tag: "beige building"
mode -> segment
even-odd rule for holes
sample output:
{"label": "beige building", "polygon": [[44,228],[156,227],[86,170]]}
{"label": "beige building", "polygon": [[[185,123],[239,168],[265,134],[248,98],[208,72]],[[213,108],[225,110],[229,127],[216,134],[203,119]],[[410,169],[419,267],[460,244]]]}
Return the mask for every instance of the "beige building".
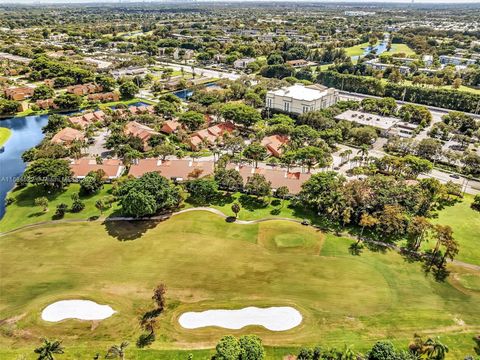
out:
{"label": "beige building", "polygon": [[300,84],[296,84],[291,86],[267,92],[266,97],[266,107],[270,109],[293,114],[301,114],[312,111],[323,109],[333,105],[337,102],[339,97],[338,90],[332,88],[328,88],[321,85],[311,85],[307,86]]}

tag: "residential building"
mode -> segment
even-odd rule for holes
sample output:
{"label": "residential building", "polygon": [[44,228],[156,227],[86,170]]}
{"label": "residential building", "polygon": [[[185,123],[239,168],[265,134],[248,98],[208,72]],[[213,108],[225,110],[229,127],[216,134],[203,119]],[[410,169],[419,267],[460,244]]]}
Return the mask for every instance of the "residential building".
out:
{"label": "residential building", "polygon": [[82,131],[77,130],[70,127],[66,127],[53,136],[51,140],[52,143],[57,144],[65,145],[69,145],[76,141],[84,141],[85,137]]}
{"label": "residential building", "polygon": [[289,140],[288,137],[280,135],[272,135],[266,137],[262,139],[261,144],[263,146],[266,148],[270,155],[277,157],[280,157],[284,150],[285,145],[287,144]]}
{"label": "residential building", "polygon": [[99,85],[91,83],[86,83],[88,84],[83,84],[68,86],[66,90],[67,93],[69,93],[80,96],[96,93],[103,91],[103,87]]}
{"label": "residential building", "polygon": [[271,184],[271,186],[274,191],[282,186],[286,186],[292,195],[297,194],[301,191],[301,187],[303,183],[310,179],[311,175],[310,173],[292,172],[281,169],[257,168],[250,165],[240,165],[228,164],[226,169],[233,169],[238,170],[245,184],[248,180],[248,178],[255,174],[262,174]]}
{"label": "residential building", "polygon": [[142,105],[138,106],[132,106],[128,107],[128,109],[130,112],[130,113],[134,115],[139,114],[152,114],[155,112],[154,107],[153,105]]}
{"label": "residential building", "polygon": [[294,67],[303,67],[309,65],[309,62],[306,60],[302,59],[298,59],[296,60],[291,60],[286,62],[286,64],[291,66]]}
{"label": "residential building", "polygon": [[129,175],[139,177],[148,172],[156,172],[165,177],[172,180],[179,181],[211,175],[214,173],[214,162],[209,161],[177,160],[162,160],[154,158],[149,158],[145,159],[139,159],[134,161],[129,170]]}
{"label": "residential building", "polygon": [[268,109],[295,114],[302,114],[306,112],[318,110],[334,105],[338,101],[339,95],[337,90],[333,88],[329,88],[319,85],[311,85],[307,86],[300,84],[296,84],[291,86],[282,88],[281,89],[268,91],[266,95],[266,106]]}
{"label": "residential building", "polygon": [[365,64],[366,65],[376,70],[383,71],[390,68],[394,68],[398,69],[401,74],[406,75],[410,73],[410,67],[403,65],[400,66],[392,64],[381,63],[376,59],[371,59],[373,60],[366,61]]}
{"label": "residential building", "polygon": [[176,132],[177,130],[181,128],[181,123],[175,120],[168,120],[164,122],[160,131],[167,134],[171,134]]}
{"label": "residential building", "polygon": [[28,87],[18,87],[16,88],[8,88],[4,90],[4,94],[6,98],[10,100],[21,101],[31,97],[34,93],[34,88]]}
{"label": "residential building", "polygon": [[202,130],[198,131],[191,136],[189,140],[190,145],[193,150],[197,150],[200,149],[202,144],[212,145],[218,140],[226,133],[230,133],[234,131],[235,127],[233,123],[228,122],[224,122],[207,128]]}
{"label": "residential building", "polygon": [[127,123],[124,131],[126,135],[137,137],[141,139],[143,143],[144,150],[150,149],[148,142],[152,137],[160,134],[148,126],[139,123],[135,121],[130,121],[132,122]]}
{"label": "residential building", "polygon": [[105,180],[112,180],[117,178],[121,176],[125,168],[121,160],[117,159],[103,159],[101,163],[98,163],[96,159],[90,158],[79,158],[81,159],[72,160],[70,164],[70,168],[73,174],[73,178],[78,180],[82,179],[91,172],[101,170],[105,173]]}
{"label": "residential building", "polygon": [[431,55],[423,55],[422,60],[423,61],[425,66],[428,67],[429,67],[433,65],[433,56]]}
{"label": "residential building", "polygon": [[444,55],[440,55],[439,59],[441,64],[446,65],[452,64],[453,65],[472,65],[476,63],[476,59],[471,59],[453,56]]}
{"label": "residential building", "polygon": [[83,129],[96,122],[104,120],[105,114],[101,109],[97,111],[83,114],[76,116],[71,117],[68,119],[71,123],[80,127]]}
{"label": "residential building", "polygon": [[189,60],[193,58],[195,54],[195,53],[193,50],[189,49],[184,49],[176,48],[172,54],[174,59],[177,60],[183,59],[184,60]]}
{"label": "residential building", "polygon": [[234,61],[233,66],[234,68],[239,69],[245,69],[249,63],[251,63],[255,61],[255,59],[253,58],[241,58],[243,59],[238,59]]}
{"label": "residential building", "polygon": [[118,101],[120,97],[118,93],[114,92],[104,92],[106,93],[100,93],[90,94],[86,97],[90,101],[111,102]]}
{"label": "residential building", "polygon": [[58,107],[54,102],[54,101],[51,97],[50,99],[38,100],[37,100],[35,104],[41,109],[43,110],[52,109],[57,109]]}

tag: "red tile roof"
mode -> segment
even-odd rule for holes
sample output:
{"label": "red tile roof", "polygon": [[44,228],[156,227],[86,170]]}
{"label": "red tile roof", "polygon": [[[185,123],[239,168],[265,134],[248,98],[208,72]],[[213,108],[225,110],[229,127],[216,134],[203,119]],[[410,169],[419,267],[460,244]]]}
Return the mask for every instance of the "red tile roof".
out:
{"label": "red tile roof", "polygon": [[83,132],[69,127],[68,127],[61,130],[56,134],[52,137],[51,141],[52,143],[61,144],[69,144],[76,140],[83,141],[85,137],[84,136]]}
{"label": "red tile roof", "polygon": [[168,120],[166,121],[165,121],[160,131],[168,134],[170,134],[174,132],[179,128],[181,127],[181,125],[178,121],[174,120]]}
{"label": "red tile roof", "polygon": [[171,179],[187,179],[191,173],[197,170],[201,171],[200,175],[201,177],[213,174],[214,170],[214,163],[210,161],[200,161],[184,160],[167,160],[163,161],[155,158],[149,158],[145,159],[140,159],[130,167],[129,174],[138,177],[148,172],[156,172],[165,177]]}
{"label": "red tile roof", "polygon": [[267,181],[271,182],[272,189],[277,189],[282,186],[286,186],[291,194],[296,194],[300,192],[302,184],[308,180],[312,175],[308,173],[294,172],[287,172],[286,170],[278,169],[255,168],[249,165],[237,166],[230,164],[226,167],[230,169],[232,168],[235,169],[239,172],[243,179],[245,184],[247,182],[248,178],[255,173],[264,175]]}
{"label": "red tile roof", "polygon": [[280,135],[273,135],[263,138],[263,139],[261,143],[263,146],[267,148],[268,152],[272,155],[277,157],[281,155],[283,152],[283,146],[288,143],[288,137]]}
{"label": "red tile roof", "polygon": [[102,164],[97,164],[96,160],[91,158],[82,158],[77,160],[72,160],[70,167],[72,171],[75,178],[84,178],[89,172],[98,170],[102,169],[105,173],[107,178],[112,179],[118,178],[122,173],[124,169],[123,163],[118,159],[107,159],[103,160]]}
{"label": "red tile roof", "polygon": [[130,121],[132,122],[127,123],[125,127],[125,134],[130,135],[141,138],[145,143],[148,140],[154,135],[160,134],[148,126],[139,123],[135,121]]}

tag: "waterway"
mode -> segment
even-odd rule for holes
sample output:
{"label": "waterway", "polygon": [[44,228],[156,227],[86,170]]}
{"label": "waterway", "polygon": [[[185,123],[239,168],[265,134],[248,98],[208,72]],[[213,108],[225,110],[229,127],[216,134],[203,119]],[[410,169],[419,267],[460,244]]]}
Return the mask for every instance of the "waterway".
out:
{"label": "waterway", "polygon": [[39,144],[44,137],[41,129],[48,123],[48,115],[40,115],[36,116],[17,117],[4,120],[0,120],[0,127],[9,128],[12,132],[10,137],[4,145],[3,152],[0,153],[0,219],[4,216],[5,210],[5,200],[8,193],[14,186],[16,181],[24,172],[26,165],[21,156],[25,151]]}

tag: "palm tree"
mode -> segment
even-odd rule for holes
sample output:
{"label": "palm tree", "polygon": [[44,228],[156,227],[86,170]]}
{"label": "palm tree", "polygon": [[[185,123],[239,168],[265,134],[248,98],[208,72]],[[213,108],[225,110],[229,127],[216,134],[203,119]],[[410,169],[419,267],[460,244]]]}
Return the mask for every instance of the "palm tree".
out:
{"label": "palm tree", "polygon": [[448,346],[440,342],[439,338],[433,339],[430,338],[426,340],[424,344],[426,349],[426,353],[428,357],[428,359],[437,360],[444,360],[446,355],[449,351],[449,350]]}
{"label": "palm tree", "polygon": [[34,350],[35,353],[38,354],[38,360],[54,360],[54,354],[63,354],[65,349],[61,346],[61,342],[56,340],[54,341],[49,341],[49,340],[45,338],[42,345]]}
{"label": "palm tree", "polygon": [[125,351],[126,347],[130,344],[126,341],[124,341],[119,345],[114,345],[109,348],[105,357],[108,359],[120,358],[118,359],[123,360],[125,359]]}
{"label": "palm tree", "polygon": [[362,146],[357,152],[357,154],[360,154],[362,163],[363,166],[363,164],[367,158],[369,153],[367,145],[362,145]]}
{"label": "palm tree", "polygon": [[356,360],[357,358],[356,353],[352,350],[350,346],[345,345],[345,347],[341,354],[339,359],[342,360]]}

